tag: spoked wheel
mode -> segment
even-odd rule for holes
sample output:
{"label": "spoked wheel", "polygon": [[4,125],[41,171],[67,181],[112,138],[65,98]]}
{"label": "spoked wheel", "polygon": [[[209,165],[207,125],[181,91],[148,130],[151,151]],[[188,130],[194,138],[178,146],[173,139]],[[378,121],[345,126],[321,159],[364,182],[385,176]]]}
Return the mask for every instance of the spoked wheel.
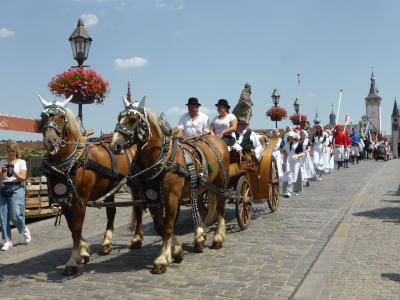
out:
{"label": "spoked wheel", "polygon": [[279,182],[279,175],[277,165],[275,158],[271,155],[270,161],[269,182],[269,193],[268,204],[271,211],[274,212],[276,211],[278,207],[279,197],[279,189],[280,191]]}
{"label": "spoked wheel", "polygon": [[243,231],[249,226],[251,218],[253,201],[253,196],[251,187],[249,179],[245,176],[239,177],[236,190],[236,215],[239,226]]}

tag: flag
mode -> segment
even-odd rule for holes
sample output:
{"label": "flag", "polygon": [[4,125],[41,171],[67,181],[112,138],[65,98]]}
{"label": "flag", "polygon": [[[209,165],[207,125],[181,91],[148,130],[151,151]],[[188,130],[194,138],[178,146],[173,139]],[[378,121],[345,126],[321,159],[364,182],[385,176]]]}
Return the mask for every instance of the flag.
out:
{"label": "flag", "polygon": [[298,75],[298,84],[301,85],[300,76],[300,74],[296,74]]}
{"label": "flag", "polygon": [[349,120],[349,115],[346,115],[345,122],[347,124]]}

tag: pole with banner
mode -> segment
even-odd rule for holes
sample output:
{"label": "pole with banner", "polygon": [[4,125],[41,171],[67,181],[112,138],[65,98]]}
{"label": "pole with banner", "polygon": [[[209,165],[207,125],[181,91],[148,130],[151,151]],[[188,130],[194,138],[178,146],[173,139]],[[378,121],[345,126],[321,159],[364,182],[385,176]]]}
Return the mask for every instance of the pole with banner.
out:
{"label": "pole with banner", "polygon": [[345,134],[346,130],[347,124],[349,120],[349,115],[346,115],[345,121],[344,132]]}
{"label": "pole with banner", "polygon": [[334,125],[337,125],[337,121],[339,120],[339,115],[341,100],[343,90],[340,90],[340,94],[338,107],[338,111],[336,119],[336,124]]}
{"label": "pole with banner", "polygon": [[300,104],[299,109],[299,113],[300,131],[301,129],[301,105],[300,90],[301,83],[300,78],[300,74],[296,74],[298,75],[298,84],[299,98],[299,102]]}

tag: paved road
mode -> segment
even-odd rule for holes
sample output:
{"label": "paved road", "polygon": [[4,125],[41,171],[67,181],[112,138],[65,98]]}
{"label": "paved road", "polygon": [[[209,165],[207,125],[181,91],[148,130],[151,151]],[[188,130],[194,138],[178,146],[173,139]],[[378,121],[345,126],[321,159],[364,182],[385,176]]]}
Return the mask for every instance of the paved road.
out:
{"label": "paved road", "polygon": [[[175,231],[182,241],[186,256],[181,264],[172,264],[164,275],[154,275],[150,273],[153,261],[160,251],[161,241],[154,231],[150,217],[144,219],[145,240],[142,249],[128,250],[131,237],[126,225],[129,220],[130,208],[118,208],[113,251],[109,256],[98,256],[106,221],[104,209],[88,208],[83,235],[91,245],[92,254],[90,263],[78,269],[78,274],[71,277],[62,277],[63,264],[69,259],[72,244],[66,223],[63,219],[60,227],[54,227],[54,219],[37,222],[29,225],[33,236],[32,244],[24,245],[22,237],[13,230],[15,246],[9,252],[0,252],[0,298],[37,299],[163,299],[255,299],[344,299],[351,298],[366,299],[375,295],[374,299],[394,297],[400,276],[397,271],[400,263],[395,254],[398,234],[395,229],[400,218],[399,211],[398,184],[395,175],[400,166],[400,160],[385,162],[370,161],[361,163],[325,176],[322,181],[312,183],[299,197],[282,198],[277,212],[271,213],[266,203],[254,206],[252,221],[247,231],[240,231],[236,221],[234,207],[227,206],[227,238],[223,248],[217,251],[207,248],[201,253],[193,253],[193,226],[189,207],[183,207]],[[215,226],[210,226],[207,245],[210,246]],[[366,293],[360,293],[366,286],[371,289]]]}

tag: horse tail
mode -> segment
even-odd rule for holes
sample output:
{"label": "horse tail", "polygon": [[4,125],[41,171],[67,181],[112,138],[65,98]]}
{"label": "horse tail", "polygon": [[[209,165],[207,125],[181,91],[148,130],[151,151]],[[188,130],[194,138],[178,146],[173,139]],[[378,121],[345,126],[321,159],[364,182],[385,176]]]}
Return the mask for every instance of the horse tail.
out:
{"label": "horse tail", "polygon": [[217,197],[216,194],[211,192],[212,191],[208,191],[208,198],[209,206],[207,215],[204,222],[206,226],[207,226],[215,219],[216,215]]}
{"label": "horse tail", "polygon": [[134,232],[137,221],[137,218],[134,207],[132,207],[132,212],[129,226],[129,230],[131,231],[132,234]]}

